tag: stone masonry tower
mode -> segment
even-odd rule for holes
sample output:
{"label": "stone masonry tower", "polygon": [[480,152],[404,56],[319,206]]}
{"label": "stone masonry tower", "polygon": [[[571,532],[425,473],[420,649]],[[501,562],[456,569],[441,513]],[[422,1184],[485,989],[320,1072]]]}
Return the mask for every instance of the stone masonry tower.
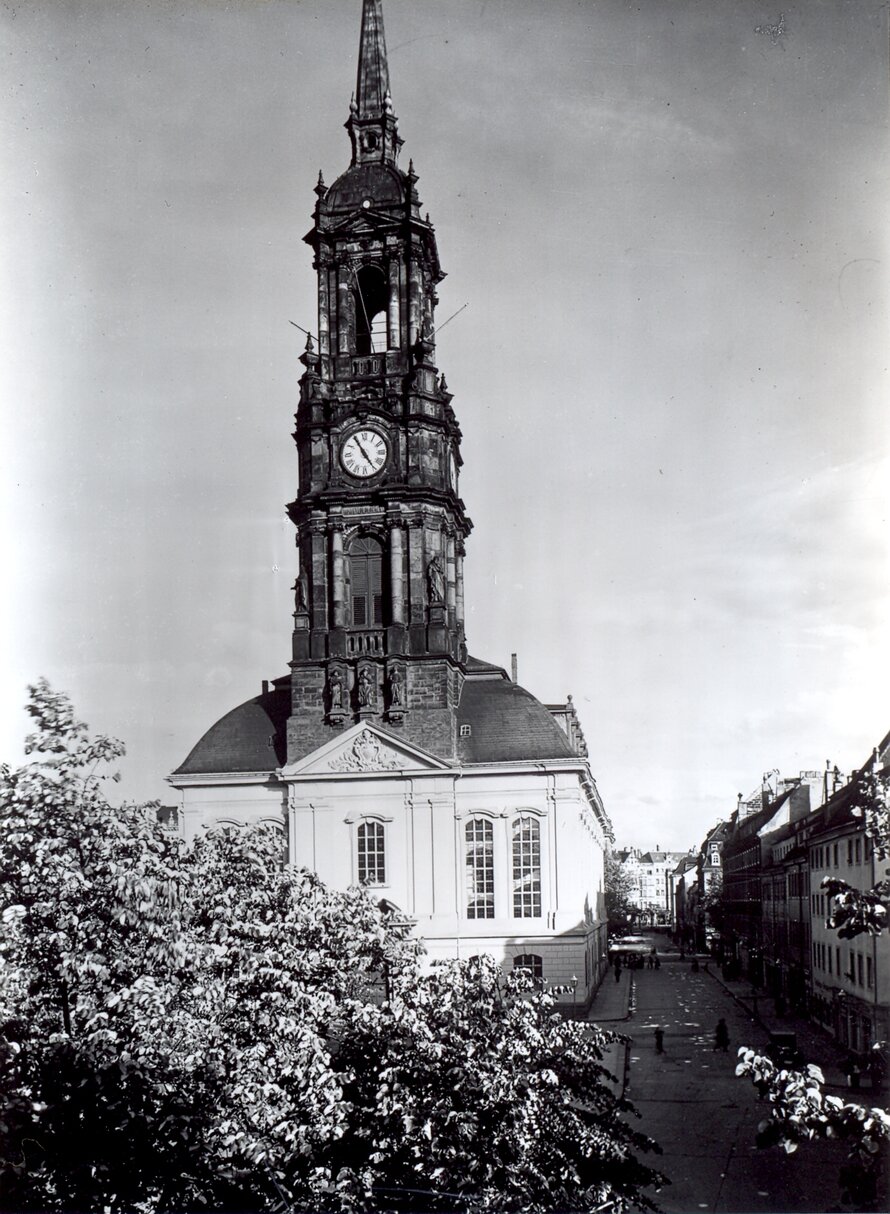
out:
{"label": "stone masonry tower", "polygon": [[391,97],[380,0],[363,0],[357,83],[346,125],[352,146],[351,166],[328,188],[319,174],[313,228],[305,238],[313,250],[318,289],[318,344],[307,341],[294,438],[298,449],[299,490],[288,510],[297,530],[300,571],[295,588],[291,712],[287,732],[287,760],[292,764],[356,722],[369,719],[445,760],[458,756],[456,714],[465,673],[463,569],[464,542],[472,526],[457,492],[461,433],[435,359],[436,287],[442,278],[433,226],[421,212],[412,163],[405,172],[397,165],[401,143]]}

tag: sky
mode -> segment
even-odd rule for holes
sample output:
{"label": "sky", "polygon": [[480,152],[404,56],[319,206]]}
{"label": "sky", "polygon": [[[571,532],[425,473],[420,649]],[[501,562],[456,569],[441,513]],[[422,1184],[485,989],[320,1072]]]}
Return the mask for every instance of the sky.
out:
{"label": "sky", "polygon": [[[383,0],[393,102],[445,266],[437,322],[466,306],[438,336],[438,355],[464,435],[461,493],[474,524],[465,559],[469,651],[507,667],[517,652],[520,682],[546,703],[573,696],[588,742],[592,769],[620,844],[685,850],[771,771],[859,766],[890,727],[888,321],[887,6],[856,0],[564,0]],[[1,759],[21,762],[27,684],[42,676],[71,695],[81,718],[126,742],[122,796],[176,801],[165,779],[215,720],[287,670],[297,553],[283,506],[297,494],[294,416],[304,329],[315,329],[315,283],[307,244],[318,169],[330,184],[350,162],[346,121],[358,47],[361,0],[7,0],[0,11],[4,169],[0,177],[0,493],[3,541]]]}

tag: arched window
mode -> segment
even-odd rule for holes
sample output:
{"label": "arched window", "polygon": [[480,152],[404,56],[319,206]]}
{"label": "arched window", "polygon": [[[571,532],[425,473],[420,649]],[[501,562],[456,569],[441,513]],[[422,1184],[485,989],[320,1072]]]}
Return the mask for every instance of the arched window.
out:
{"label": "arched window", "polygon": [[473,819],[467,823],[465,832],[466,856],[467,919],[487,919],[495,917],[494,896],[494,851],[492,822],[483,819]]}
{"label": "arched window", "polygon": [[513,915],[518,918],[537,917],[541,915],[540,831],[538,822],[530,816],[523,816],[514,821],[512,829],[512,863]]}
{"label": "arched window", "polygon": [[349,550],[352,627],[367,628],[381,626],[384,621],[383,580],[382,572],[383,555],[380,543],[372,537],[360,536],[353,540]]}
{"label": "arched window", "polygon": [[516,955],[513,960],[513,966],[514,970],[526,970],[532,978],[538,981],[543,981],[543,961],[541,955],[530,953]]}
{"label": "arched window", "polygon": [[385,829],[382,823],[374,822],[364,822],[359,825],[357,832],[357,854],[358,880],[360,885],[385,885]]}
{"label": "arched window", "polygon": [[388,294],[385,276],[381,268],[374,265],[365,265],[355,275],[353,292],[355,313],[356,353],[362,355],[385,352],[388,346],[387,323],[387,310]]}

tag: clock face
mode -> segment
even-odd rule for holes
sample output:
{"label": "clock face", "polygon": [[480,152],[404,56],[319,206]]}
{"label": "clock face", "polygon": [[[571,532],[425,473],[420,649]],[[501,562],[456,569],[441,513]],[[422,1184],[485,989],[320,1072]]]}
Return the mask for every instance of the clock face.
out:
{"label": "clock face", "polygon": [[364,428],[351,433],[342,445],[341,452],[341,462],[344,469],[351,475],[362,478],[371,477],[382,469],[386,461],[388,453],[386,440],[380,432],[373,429]]}

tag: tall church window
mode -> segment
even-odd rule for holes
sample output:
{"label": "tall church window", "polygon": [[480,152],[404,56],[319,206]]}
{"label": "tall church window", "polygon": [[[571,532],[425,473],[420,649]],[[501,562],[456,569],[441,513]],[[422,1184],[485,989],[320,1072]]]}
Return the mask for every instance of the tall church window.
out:
{"label": "tall church window", "polygon": [[383,590],[383,555],[380,543],[372,537],[357,537],[352,543],[349,550],[352,617],[353,626],[359,628],[381,626],[384,621]]}
{"label": "tall church window", "polygon": [[379,822],[364,822],[359,825],[357,835],[358,879],[359,885],[378,885],[385,884],[385,827]]}
{"label": "tall church window", "polygon": [[541,913],[540,829],[537,820],[528,816],[522,816],[513,823],[512,834],[512,863],[513,915],[518,918],[539,917]]}
{"label": "tall church window", "polygon": [[483,819],[473,819],[466,824],[466,861],[467,915],[468,919],[487,919],[495,917],[494,902],[494,851],[492,823]]}
{"label": "tall church window", "polygon": [[387,315],[388,291],[385,277],[381,268],[373,264],[362,267],[355,276],[353,293],[355,313],[356,353],[360,355],[385,352],[388,346]]}

